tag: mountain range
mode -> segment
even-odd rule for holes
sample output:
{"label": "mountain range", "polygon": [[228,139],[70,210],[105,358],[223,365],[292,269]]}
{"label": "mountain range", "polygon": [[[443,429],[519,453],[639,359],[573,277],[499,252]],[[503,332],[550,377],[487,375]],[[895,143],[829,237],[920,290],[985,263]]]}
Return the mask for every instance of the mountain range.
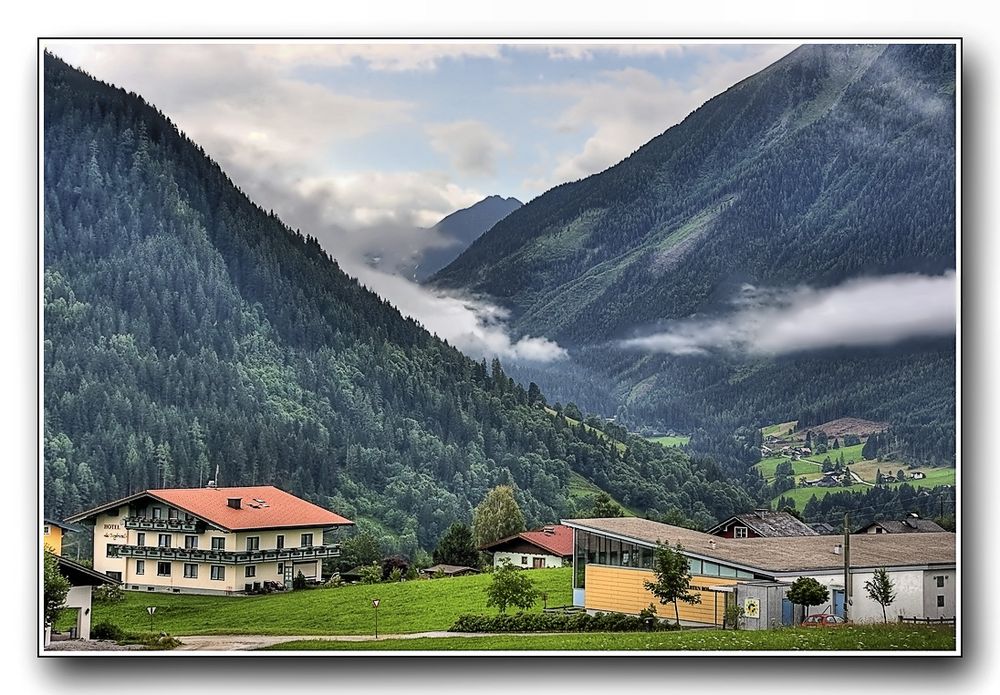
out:
{"label": "mountain range", "polygon": [[60,518],[151,487],[273,484],[339,513],[380,537],[386,550],[411,554],[431,549],[452,522],[471,521],[472,510],[496,484],[512,484],[529,526],[589,512],[589,502],[571,493],[572,484],[597,485],[637,512],[703,527],[754,504],[761,496],[724,477],[711,462],[694,460],[678,449],[664,449],[603,421],[578,422],[546,408],[542,391],[516,383],[497,360],[476,362],[433,335],[345,273],[313,236],[295,231],[248,198],[209,156],[142,97],[99,81],[46,52],[44,59],[42,228],[43,276],[43,503],[45,517]]}
{"label": "mountain range", "polygon": [[[890,325],[921,322],[919,298],[896,314],[870,315],[871,302],[844,303],[836,317],[815,308],[820,302],[881,291],[905,296],[907,284],[924,279],[953,291],[956,253],[955,47],[932,44],[832,45],[805,45],[709,101],[618,164],[598,174],[549,190],[499,222],[428,282],[489,297],[509,310],[515,335],[546,335],[567,349],[572,360],[550,366],[507,365],[518,378],[535,380],[550,396],[580,402],[633,428],[675,429],[696,434],[691,446],[719,455],[738,470],[744,463],[713,446],[739,429],[793,420],[806,425],[848,415],[890,422],[909,458],[945,465],[955,460],[955,342],[953,328],[885,339]],[[781,342],[762,340],[781,327]],[[804,305],[794,316],[782,309]]]}

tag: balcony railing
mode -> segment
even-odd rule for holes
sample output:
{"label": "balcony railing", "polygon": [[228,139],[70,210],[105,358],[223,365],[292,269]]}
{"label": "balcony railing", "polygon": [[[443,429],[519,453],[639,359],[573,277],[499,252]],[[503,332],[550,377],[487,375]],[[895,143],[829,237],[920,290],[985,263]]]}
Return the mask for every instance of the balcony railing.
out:
{"label": "balcony railing", "polygon": [[188,520],[177,518],[159,518],[137,517],[129,517],[125,519],[124,524],[127,529],[180,531],[199,532],[203,529],[203,523],[197,520]]}
{"label": "balcony railing", "polygon": [[176,547],[141,546],[110,544],[107,547],[110,556],[165,560],[182,560],[200,562],[209,562],[221,564],[250,564],[264,562],[336,558],[340,556],[340,545],[242,551],[229,551]]}

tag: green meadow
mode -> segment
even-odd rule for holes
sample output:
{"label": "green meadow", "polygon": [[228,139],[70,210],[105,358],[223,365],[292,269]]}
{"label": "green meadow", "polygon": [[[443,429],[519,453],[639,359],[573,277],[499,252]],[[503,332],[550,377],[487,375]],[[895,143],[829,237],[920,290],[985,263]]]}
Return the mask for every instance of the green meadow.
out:
{"label": "green meadow", "polygon": [[759,631],[705,629],[644,633],[570,633],[554,635],[515,634],[478,637],[461,637],[390,639],[355,642],[319,640],[289,642],[264,648],[260,651],[357,651],[361,650],[404,651],[708,651],[954,651],[956,644],[954,627],[891,625],[860,625],[834,629],[785,628]]}
{"label": "green meadow", "polygon": [[[372,599],[380,599],[378,611],[379,632],[387,634],[447,630],[462,613],[494,613],[495,609],[486,607],[485,589],[492,579],[491,573],[480,575],[365,585],[358,584],[331,588],[316,588],[255,596],[209,596],[127,592],[125,600],[116,604],[94,604],[92,623],[109,622],[130,633],[148,633],[151,625],[146,606],[157,606],[152,629],[174,635],[252,634],[269,635],[351,635],[372,634],[374,626]],[[547,606],[563,606],[572,604],[571,567],[525,570],[540,591],[547,592]],[[68,630],[70,615],[56,624],[59,630]],[[544,603],[540,600],[531,610],[541,612]]]}

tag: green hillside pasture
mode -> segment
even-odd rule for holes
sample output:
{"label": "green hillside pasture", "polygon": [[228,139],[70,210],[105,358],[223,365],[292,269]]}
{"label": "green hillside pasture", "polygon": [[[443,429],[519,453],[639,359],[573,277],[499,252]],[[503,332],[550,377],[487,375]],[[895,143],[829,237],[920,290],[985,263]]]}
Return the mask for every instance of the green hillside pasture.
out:
{"label": "green hillside pasture", "polygon": [[763,436],[772,436],[781,437],[786,436],[789,429],[795,430],[798,420],[775,424],[764,427],[761,431]]}
{"label": "green hillside pasture", "polygon": [[647,438],[648,440],[666,447],[677,447],[686,445],[690,440],[690,436],[663,436],[661,437],[653,437]]}
{"label": "green hillside pasture", "polygon": [[783,456],[774,456],[763,459],[754,466],[760,473],[764,479],[770,481],[774,479],[776,473],[776,469],[779,464],[785,462],[791,462],[793,471],[796,477],[803,475],[817,477],[822,471],[821,465],[805,460],[791,460],[787,457]]}
{"label": "green hillside pasture", "polygon": [[[839,487],[827,488],[813,487],[797,488],[786,491],[771,501],[776,503],[780,496],[795,500],[795,508],[800,511],[814,494],[819,499],[832,492],[849,491],[853,492],[870,490],[874,486],[859,484],[848,487]],[[917,489],[922,488],[928,489],[942,485],[954,485],[956,478],[954,468],[939,468],[935,469],[923,469],[928,477],[922,480],[908,481],[901,483],[890,483],[887,487],[894,488],[903,485],[909,485]]]}
{"label": "green hillside pasture", "polygon": [[634,512],[623,505],[611,495],[595,484],[574,471],[570,471],[570,478],[568,484],[568,489],[570,498],[577,502],[581,502],[586,505],[590,504],[592,498],[596,495],[604,492],[610,496],[624,510],[625,516],[638,516]]}
{"label": "green hillside pasture", "polygon": [[840,458],[842,453],[845,463],[852,460],[859,462],[863,460],[862,455],[863,444],[859,444],[837,449],[829,449],[823,454],[815,453],[805,459],[821,463],[828,456],[835,464]]}
{"label": "green hillside pasture", "polygon": [[954,651],[956,645],[954,627],[891,624],[887,625],[859,625],[834,629],[785,628],[761,631],[702,629],[676,632],[630,633],[567,633],[556,635],[501,635],[482,637],[460,637],[393,639],[358,642],[342,642],[318,640],[290,642],[261,649],[267,651],[347,650],[432,651],[682,651]]}
{"label": "green hillside pasture", "polygon": [[[583,426],[588,432],[596,433],[599,438],[606,439],[610,439],[609,435],[601,430],[592,427],[584,423]],[[574,427],[579,426],[581,422],[564,415],[562,416],[569,425]],[[613,441],[615,446],[619,451],[624,452],[627,448],[626,444],[615,439]],[[550,415],[554,417],[558,415],[557,411],[551,408],[545,407],[545,411]]]}
{"label": "green hillside pasture", "polygon": [[[366,585],[357,584],[335,588],[319,588],[256,596],[206,596],[127,592],[125,600],[115,605],[94,604],[92,623],[110,622],[131,633],[147,633],[150,626],[146,606],[157,606],[153,629],[173,635],[255,634],[266,635],[348,635],[369,634],[373,631],[374,617],[371,599],[381,599],[378,611],[379,631],[387,634],[447,630],[463,613],[493,613],[496,609],[486,608],[485,590],[493,576],[485,572],[481,575]],[[538,589],[548,594],[547,606],[562,606],[572,604],[571,567],[526,570]],[[541,612],[543,605],[539,600],[532,612]]]}

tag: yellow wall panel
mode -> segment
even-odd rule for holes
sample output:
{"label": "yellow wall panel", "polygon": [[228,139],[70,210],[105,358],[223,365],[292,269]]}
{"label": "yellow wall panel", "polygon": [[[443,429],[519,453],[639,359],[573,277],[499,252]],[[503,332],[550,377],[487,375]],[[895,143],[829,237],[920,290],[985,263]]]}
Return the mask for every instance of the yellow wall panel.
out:
{"label": "yellow wall panel", "polygon": [[[658,616],[662,618],[674,618],[673,604],[663,605],[644,586],[644,581],[656,581],[653,571],[631,568],[611,567],[588,564],[585,569],[585,609],[592,610],[637,614],[652,602],[656,607]],[[701,603],[692,605],[681,602],[677,605],[681,620],[711,624],[722,624],[725,602],[724,595],[713,591],[692,591],[701,597]],[[724,586],[736,584],[737,580],[715,577],[693,576],[691,583],[692,587]]]}

